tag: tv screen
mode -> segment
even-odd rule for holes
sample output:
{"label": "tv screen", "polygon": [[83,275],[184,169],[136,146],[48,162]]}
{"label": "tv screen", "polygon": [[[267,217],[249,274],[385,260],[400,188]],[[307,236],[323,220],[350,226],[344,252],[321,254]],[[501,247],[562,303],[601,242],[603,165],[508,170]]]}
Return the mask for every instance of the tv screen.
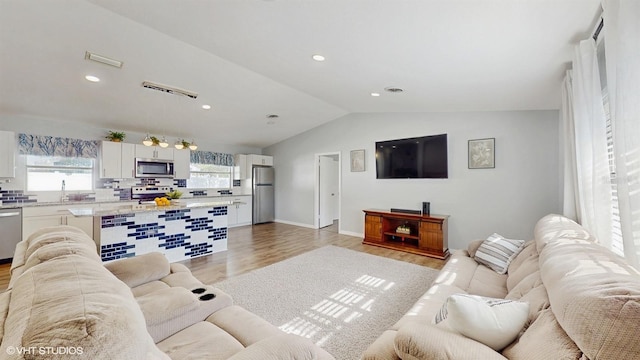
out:
{"label": "tv screen", "polygon": [[448,178],[447,141],[447,134],[436,135],[403,139],[376,142],[376,174],[378,179],[399,178]]}

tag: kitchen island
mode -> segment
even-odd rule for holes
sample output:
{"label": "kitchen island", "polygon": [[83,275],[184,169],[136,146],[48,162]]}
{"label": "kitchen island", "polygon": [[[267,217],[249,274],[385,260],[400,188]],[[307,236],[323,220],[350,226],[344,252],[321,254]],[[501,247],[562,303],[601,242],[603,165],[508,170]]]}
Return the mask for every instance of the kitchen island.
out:
{"label": "kitchen island", "polygon": [[227,250],[227,206],[236,205],[234,201],[217,200],[217,201],[174,203],[168,206],[158,206],[149,204],[117,206],[109,209],[88,207],[68,210],[75,217],[93,217],[94,227],[94,237],[103,262],[155,252],[162,252],[171,263]]}

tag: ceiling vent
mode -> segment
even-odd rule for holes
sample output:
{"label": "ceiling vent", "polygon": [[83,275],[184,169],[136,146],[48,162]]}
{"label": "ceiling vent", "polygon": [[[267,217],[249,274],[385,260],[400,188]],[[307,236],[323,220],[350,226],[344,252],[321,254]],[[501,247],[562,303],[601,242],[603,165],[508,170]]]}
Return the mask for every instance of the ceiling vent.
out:
{"label": "ceiling vent", "polygon": [[87,51],[85,53],[85,59],[97,62],[118,68],[122,68],[124,62],[110,58]]}
{"label": "ceiling vent", "polygon": [[142,83],[142,87],[155,90],[171,94],[185,96],[194,99],[198,98],[198,94],[194,92],[165,85],[151,82],[149,81],[145,81]]}

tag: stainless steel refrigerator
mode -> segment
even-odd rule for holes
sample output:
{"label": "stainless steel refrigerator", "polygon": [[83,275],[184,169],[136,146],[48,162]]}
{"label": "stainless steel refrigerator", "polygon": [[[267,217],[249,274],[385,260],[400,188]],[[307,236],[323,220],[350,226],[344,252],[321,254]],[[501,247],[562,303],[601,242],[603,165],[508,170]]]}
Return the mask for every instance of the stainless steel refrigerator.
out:
{"label": "stainless steel refrigerator", "polygon": [[257,224],[269,222],[273,222],[275,218],[274,193],[274,169],[270,167],[254,166],[252,176],[253,192],[252,196],[253,200],[253,224]]}

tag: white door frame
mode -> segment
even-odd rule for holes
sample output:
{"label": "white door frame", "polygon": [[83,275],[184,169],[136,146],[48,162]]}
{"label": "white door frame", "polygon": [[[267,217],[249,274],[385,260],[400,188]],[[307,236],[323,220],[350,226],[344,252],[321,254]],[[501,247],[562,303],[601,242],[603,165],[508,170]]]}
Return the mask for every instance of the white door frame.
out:
{"label": "white door frame", "polygon": [[341,158],[341,152],[328,152],[326,153],[316,153],[314,157],[315,180],[314,197],[314,207],[313,211],[314,217],[314,228],[319,230],[319,218],[320,196],[320,174],[319,170],[320,166],[320,156],[333,156],[337,155],[338,159],[338,228],[338,232],[339,234],[342,225],[341,218],[341,199],[342,195],[341,186],[342,173]]}

